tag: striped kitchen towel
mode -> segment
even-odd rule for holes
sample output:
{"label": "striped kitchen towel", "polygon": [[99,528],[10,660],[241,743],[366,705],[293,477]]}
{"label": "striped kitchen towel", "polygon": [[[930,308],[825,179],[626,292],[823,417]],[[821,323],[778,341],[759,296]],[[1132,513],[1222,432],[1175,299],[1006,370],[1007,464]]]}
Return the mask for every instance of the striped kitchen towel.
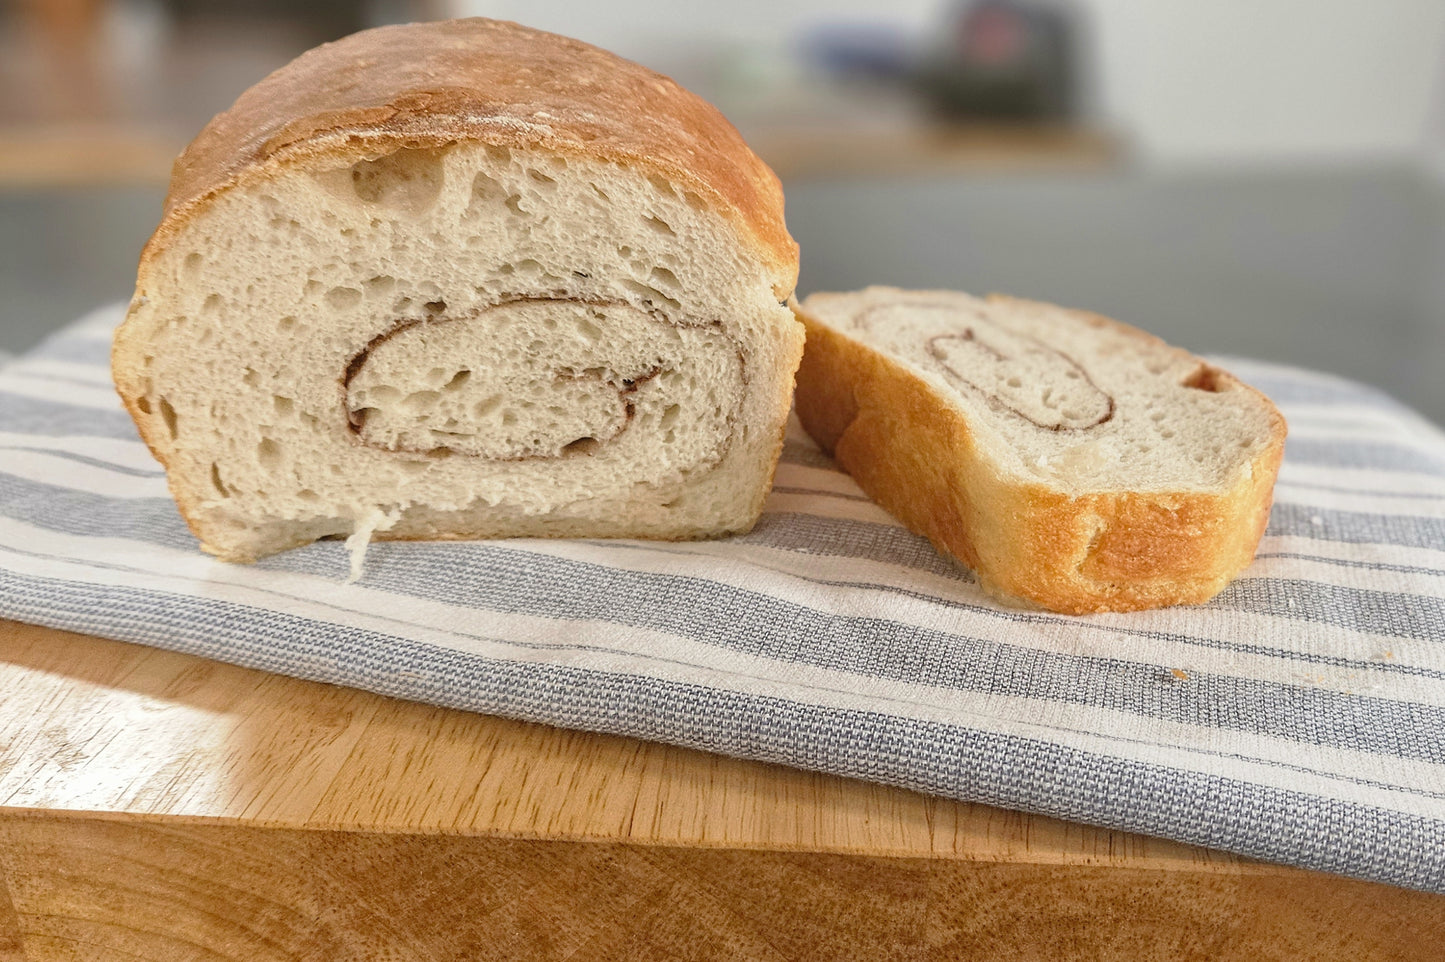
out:
{"label": "striped kitchen towel", "polygon": [[249,566],[224,565],[199,552],[108,381],[108,340],[120,308],[99,312],[0,371],[0,616],[143,643],[422,701],[577,728],[624,734],[867,779],[1422,889],[1445,892],[1445,433],[1377,391],[1328,376],[1255,363],[1225,362],[1279,403],[1292,428],[1269,527],[1254,565],[1210,605],[1144,613],[1073,617],[999,608],[969,578],[868,500],[794,425],[763,518],[751,535],[701,544],[545,540],[373,545],[360,583],[348,584],[345,545],[327,541]]}

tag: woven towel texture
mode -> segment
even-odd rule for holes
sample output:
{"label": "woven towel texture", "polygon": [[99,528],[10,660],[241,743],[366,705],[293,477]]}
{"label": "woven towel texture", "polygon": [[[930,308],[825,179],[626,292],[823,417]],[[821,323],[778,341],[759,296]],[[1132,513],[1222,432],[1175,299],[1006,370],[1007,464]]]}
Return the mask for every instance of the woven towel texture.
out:
{"label": "woven towel texture", "polygon": [[0,616],[142,643],[420,701],[667,742],[901,785],[938,794],[1191,842],[1281,862],[1445,893],[1445,433],[1377,391],[1321,374],[1250,362],[1223,362],[1278,402],[1292,430],[1269,527],[1253,567],[1208,606],[1078,618],[999,608],[957,567],[874,505],[793,425],[763,518],[751,535],[705,544],[542,540],[372,545],[361,582],[348,585],[344,545],[324,542],[249,566],[224,565],[200,553],[108,381],[108,348],[121,308],[103,309],[0,371]]}

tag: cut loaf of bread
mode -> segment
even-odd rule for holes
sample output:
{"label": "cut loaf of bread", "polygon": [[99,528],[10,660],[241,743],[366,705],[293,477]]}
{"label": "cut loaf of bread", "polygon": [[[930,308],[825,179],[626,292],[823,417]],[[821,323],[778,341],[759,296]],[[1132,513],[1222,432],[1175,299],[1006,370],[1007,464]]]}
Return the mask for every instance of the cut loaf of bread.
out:
{"label": "cut loaf of bread", "polygon": [[207,551],[242,562],[328,536],[446,539],[524,536],[700,538],[747,530],[760,512],[776,464],[803,334],[786,301],[797,279],[797,248],[785,230],[779,182],[714,108],[660,75],[579,42],[505,23],[478,19],[378,28],[311,51],[259,83],[210,124],[177,161],[163,220],[142,256],[134,299],[114,342],[113,369],[119,392],[167,473],[177,503]]}
{"label": "cut loaf of bread", "polygon": [[982,586],[999,599],[1070,613],[1130,610],[1208,601],[1251,561],[1266,524],[1285,436],[1285,421],[1266,397],[1219,369],[1155,337],[1098,315],[995,295],[983,301],[962,293],[871,288],[857,293],[811,295],[798,309],[807,329],[806,351],[798,376],[796,407],[806,429],[883,507],[975,571]]}

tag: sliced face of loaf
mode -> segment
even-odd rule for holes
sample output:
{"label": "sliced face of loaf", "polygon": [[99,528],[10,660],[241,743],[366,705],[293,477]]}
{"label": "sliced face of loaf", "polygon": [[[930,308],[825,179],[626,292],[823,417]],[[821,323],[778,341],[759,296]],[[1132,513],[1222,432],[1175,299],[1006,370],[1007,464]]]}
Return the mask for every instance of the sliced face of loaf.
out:
{"label": "sliced face of loaf", "polygon": [[869,288],[858,293],[810,295],[798,309],[807,329],[807,349],[798,375],[797,408],[804,426],[873,497],[912,528],[975,570],[984,589],[1003,599],[1076,613],[1205,602],[1250,562],[1266,523],[1285,434],[1284,421],[1267,398],[1199,358],[1109,318],[1035,302],[995,296],[984,300],[955,292]]}
{"label": "sliced face of loaf", "polygon": [[114,354],[117,380],[146,436],[166,465],[176,498],[208,549],[228,560],[247,560],[322,537],[378,527],[383,538],[461,538],[530,535],[696,538],[744,530],[755,521],[772,474],[802,330],[773,292],[770,271],[732,222],[680,185],[626,164],[543,150],[458,142],[442,147],[323,153],[224,192],[175,232],[145,267]]}
{"label": "sliced face of loaf", "polygon": [[204,130],[176,162],[164,219],[142,255],[135,298],[114,343],[113,368],[119,392],[166,471],[179,507],[208,551],[241,562],[328,536],[449,539],[524,536],[696,538],[747,530],[761,510],[781,446],[803,329],[784,304],[797,278],[797,248],[784,228],[779,182],[716,110],[672,81],[590,45],[513,24],[475,18],[377,28],[311,50],[247,91]]}

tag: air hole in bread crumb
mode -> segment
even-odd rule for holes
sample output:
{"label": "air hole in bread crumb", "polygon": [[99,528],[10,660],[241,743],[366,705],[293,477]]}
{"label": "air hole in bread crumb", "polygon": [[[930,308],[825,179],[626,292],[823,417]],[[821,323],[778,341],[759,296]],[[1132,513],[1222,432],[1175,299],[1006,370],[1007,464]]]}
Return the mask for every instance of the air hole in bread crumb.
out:
{"label": "air hole in bread crumb", "polygon": [[467,369],[463,369],[456,372],[446,383],[443,388],[444,391],[453,392],[462,389],[470,379],[472,374],[471,370]]}
{"label": "air hole in bread crumb", "polygon": [[262,439],[258,446],[257,455],[260,465],[269,472],[274,472],[280,465],[282,453],[280,444],[270,437]]}
{"label": "air hole in bread crumb", "polygon": [[159,409],[164,423],[172,439],[178,439],[178,417],[176,412],[173,407],[166,398],[162,397],[158,401]]}
{"label": "air hole in bread crumb", "polygon": [[143,396],[137,400],[136,405],[139,410],[148,415],[152,414],[152,406],[149,397]]}
{"label": "air hole in bread crumb", "polygon": [[331,308],[338,311],[350,310],[356,307],[362,299],[362,292],[356,288],[344,287],[333,287],[326,293],[326,301]]}
{"label": "air hole in bread crumb", "polygon": [[575,439],[564,446],[561,451],[567,455],[592,455],[600,446],[600,442],[594,437],[589,436]]}
{"label": "air hole in bread crumb", "polygon": [[486,152],[489,158],[495,162],[501,164],[507,164],[511,162],[512,156],[508,148],[496,145],[486,145]]}
{"label": "air hole in bread crumb", "polygon": [[277,395],[273,397],[273,406],[276,413],[283,417],[290,417],[294,412],[294,401],[290,398]]}
{"label": "air hole in bread crumb", "polygon": [[653,215],[648,215],[643,218],[643,223],[655,231],[665,236],[676,236],[675,230],[665,221]]}
{"label": "air hole in bread crumb", "polygon": [[694,192],[690,191],[686,191],[683,195],[685,202],[695,210],[702,211],[706,209],[706,204],[701,196]]}
{"label": "air hole in bread crumb", "polygon": [[414,413],[420,413],[434,406],[440,397],[439,392],[427,390],[414,392],[406,396],[401,403],[404,408]]}
{"label": "air hole in bread crumb", "polygon": [[204,301],[201,309],[202,313],[218,313],[222,305],[222,299],[220,295],[212,293]]}
{"label": "air hole in bread crumb", "polygon": [[595,184],[590,184],[591,188],[598,198],[605,202],[610,201],[610,197],[602,188]]}
{"label": "air hole in bread crumb", "polygon": [[468,211],[470,215],[475,215],[479,206],[488,205],[505,194],[502,184],[498,180],[484,172],[478,172],[473,179],[471,194],[471,201]]}
{"label": "air hole in bread crumb", "polygon": [[213,487],[219,496],[223,498],[230,498],[230,493],[225,486],[220,475],[218,464],[213,462],[211,466],[210,479]]}
{"label": "air hole in bread crumb", "polygon": [[425,303],[424,308],[427,313],[431,315],[437,315],[445,312],[447,308],[447,304],[445,300],[433,300]]}
{"label": "air hole in bread crumb", "polygon": [[201,254],[197,253],[192,253],[187,255],[183,262],[183,270],[192,280],[198,274],[203,266],[204,260]]}
{"label": "air hole in bread crumb", "polygon": [[654,267],[650,274],[650,279],[653,284],[673,290],[679,290],[681,285],[674,273],[666,268],[660,267]]}
{"label": "air hole in bread crumb", "polygon": [[524,216],[525,212],[521,204],[521,194],[510,194],[505,201],[505,206],[515,214],[519,216]]}
{"label": "air hole in bread crumb", "polygon": [[645,306],[656,306],[664,304],[675,310],[680,309],[681,305],[679,301],[651,286],[630,280],[623,280],[622,285],[639,297]]}
{"label": "air hole in bread crumb", "polygon": [[556,182],[555,179],[535,169],[529,168],[527,172],[529,177],[534,181],[545,186],[555,186]]}
{"label": "air hole in bread crumb", "polygon": [[1218,369],[1206,364],[1201,363],[1181,382],[1182,386],[1217,394],[1223,387],[1220,376],[1222,372]]}
{"label": "air hole in bread crumb", "polygon": [[648,181],[658,192],[666,196],[675,196],[676,192],[674,187],[667,179],[656,173],[648,175]]}
{"label": "air hole in bread crumb", "polygon": [[602,329],[588,319],[583,317],[576,318],[576,329],[588,342],[595,342],[601,339],[602,335]]}
{"label": "air hole in bread crumb", "polygon": [[442,150],[437,148],[401,148],[388,155],[372,160],[359,161],[351,167],[351,183],[356,196],[362,201],[413,215],[423,214],[437,201],[443,186]]}

